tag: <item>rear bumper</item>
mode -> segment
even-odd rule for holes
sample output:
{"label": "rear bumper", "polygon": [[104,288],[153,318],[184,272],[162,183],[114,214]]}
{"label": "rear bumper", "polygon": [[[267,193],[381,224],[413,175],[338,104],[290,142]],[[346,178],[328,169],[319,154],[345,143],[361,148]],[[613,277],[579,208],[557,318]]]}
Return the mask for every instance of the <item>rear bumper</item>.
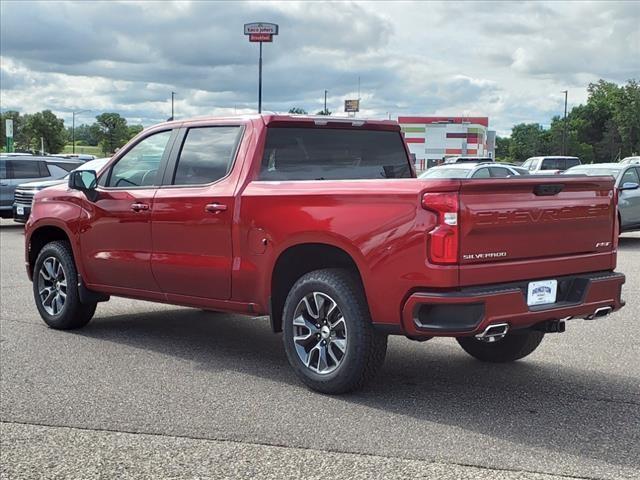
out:
{"label": "rear bumper", "polygon": [[469,288],[451,292],[416,292],[409,296],[403,307],[402,318],[404,333],[411,337],[430,336],[462,336],[480,333],[489,325],[499,323],[508,323],[510,329],[527,328],[543,321],[565,319],[569,317],[586,318],[592,315],[599,308],[609,307],[614,311],[625,305],[621,298],[621,288],[625,281],[624,274],[613,272],[597,272],[595,273],[558,277],[558,295],[556,303],[532,307],[527,306],[526,296],[528,281]]}

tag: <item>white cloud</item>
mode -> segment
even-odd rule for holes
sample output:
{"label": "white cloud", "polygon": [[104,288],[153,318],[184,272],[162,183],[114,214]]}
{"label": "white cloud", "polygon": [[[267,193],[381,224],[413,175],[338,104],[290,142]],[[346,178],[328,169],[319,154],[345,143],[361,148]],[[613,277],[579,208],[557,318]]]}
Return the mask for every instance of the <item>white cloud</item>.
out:
{"label": "white cloud", "polygon": [[260,20],[280,23],[280,35],[264,47],[264,110],[282,111],[296,105],[312,112],[322,109],[324,88],[329,90],[329,109],[340,113],[344,99],[356,96],[360,76],[363,114],[374,116],[412,114],[443,114],[490,115],[490,124],[504,134],[517,121],[547,122],[562,110],[562,90],[570,89],[570,105],[585,101],[587,84],[600,78],[621,82],[640,74],[640,4],[634,2],[566,3],[512,2],[437,3],[407,2],[310,3],[306,2],[144,2],[3,2],[0,20],[1,108],[28,112],[49,108],[69,119],[71,110],[119,111],[131,120],[149,125],[170,116],[170,91],[177,91],[176,110],[178,117],[249,112],[256,107],[257,45],[250,44],[242,33],[243,22]]}

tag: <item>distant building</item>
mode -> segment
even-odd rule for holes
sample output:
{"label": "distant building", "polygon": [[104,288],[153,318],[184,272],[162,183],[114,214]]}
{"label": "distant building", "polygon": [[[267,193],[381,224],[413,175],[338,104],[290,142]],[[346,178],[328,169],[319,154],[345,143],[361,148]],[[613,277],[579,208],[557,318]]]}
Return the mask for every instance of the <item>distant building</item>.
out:
{"label": "distant building", "polygon": [[488,129],[489,117],[429,117],[408,116],[397,118],[404,134],[411,153],[415,156],[417,169],[421,170],[434,165],[445,157],[456,156],[494,156],[494,149],[488,145],[488,139],[493,138],[492,143],[495,144],[495,132],[491,138]]}

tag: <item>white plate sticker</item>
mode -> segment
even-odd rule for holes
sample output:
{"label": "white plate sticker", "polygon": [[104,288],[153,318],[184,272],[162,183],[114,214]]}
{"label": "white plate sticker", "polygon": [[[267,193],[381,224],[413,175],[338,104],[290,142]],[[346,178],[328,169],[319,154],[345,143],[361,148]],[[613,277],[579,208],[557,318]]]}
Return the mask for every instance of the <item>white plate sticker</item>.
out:
{"label": "white plate sticker", "polygon": [[16,209],[17,215],[24,215],[24,207],[20,206],[17,206]]}
{"label": "white plate sticker", "polygon": [[544,281],[530,282],[528,286],[528,293],[527,302],[529,306],[555,303],[557,294],[557,280],[546,280]]}

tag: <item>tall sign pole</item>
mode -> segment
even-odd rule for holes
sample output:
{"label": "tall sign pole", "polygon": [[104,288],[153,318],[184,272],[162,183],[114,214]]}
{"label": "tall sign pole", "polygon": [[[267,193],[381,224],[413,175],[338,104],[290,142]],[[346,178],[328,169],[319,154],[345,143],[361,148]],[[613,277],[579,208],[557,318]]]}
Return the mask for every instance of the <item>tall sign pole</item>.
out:
{"label": "tall sign pole", "polygon": [[248,36],[250,42],[259,42],[258,89],[258,112],[261,113],[262,109],[262,59],[263,42],[273,42],[273,35],[278,35],[279,31],[278,24],[261,22],[257,23],[249,23],[244,25],[244,34]]}
{"label": "tall sign pole", "polygon": [[7,153],[12,153],[13,151],[13,119],[7,119],[5,120],[6,142],[6,149]]}
{"label": "tall sign pole", "polygon": [[562,155],[566,155],[566,138],[567,116],[567,105],[568,91],[566,90],[561,92],[565,94],[564,110],[563,127],[562,134]]}
{"label": "tall sign pole", "polygon": [[261,113],[262,107],[262,57],[263,43],[261,40],[259,43],[259,71],[258,94],[258,113]]}

